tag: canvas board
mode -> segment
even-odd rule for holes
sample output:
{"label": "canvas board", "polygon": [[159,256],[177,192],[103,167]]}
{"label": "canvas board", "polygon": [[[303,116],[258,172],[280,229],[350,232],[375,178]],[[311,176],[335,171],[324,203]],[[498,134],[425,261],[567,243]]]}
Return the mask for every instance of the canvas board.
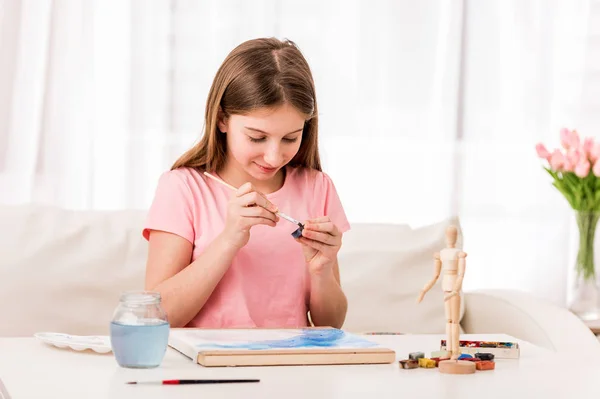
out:
{"label": "canvas board", "polygon": [[206,366],[239,366],[284,365],[334,364],[371,364],[390,363],[395,360],[395,352],[365,337],[333,328],[271,329],[171,329],[169,345],[199,364]]}

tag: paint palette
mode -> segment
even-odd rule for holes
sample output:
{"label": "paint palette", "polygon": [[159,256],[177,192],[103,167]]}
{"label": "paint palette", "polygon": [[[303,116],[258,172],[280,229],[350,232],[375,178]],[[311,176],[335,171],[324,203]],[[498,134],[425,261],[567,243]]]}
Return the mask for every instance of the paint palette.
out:
{"label": "paint palette", "polygon": [[69,348],[78,351],[91,350],[98,353],[107,353],[112,351],[110,340],[109,336],[82,336],[51,332],[40,332],[33,335],[42,342],[61,348]]}

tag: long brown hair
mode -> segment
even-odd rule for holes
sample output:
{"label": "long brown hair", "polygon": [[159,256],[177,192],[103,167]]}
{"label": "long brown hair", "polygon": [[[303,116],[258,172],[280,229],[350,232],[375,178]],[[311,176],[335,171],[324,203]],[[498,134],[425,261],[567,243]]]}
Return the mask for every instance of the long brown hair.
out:
{"label": "long brown hair", "polygon": [[314,83],[311,71],[306,60],[294,42],[287,40],[281,41],[274,38],[260,38],[247,41],[236,47],[226,58],[216,74],[208,95],[205,113],[204,133],[199,142],[181,156],[173,165],[172,169],[183,167],[195,168],[202,171],[216,171],[224,166],[226,158],[226,136],[217,130],[219,117],[228,117],[235,114],[245,114],[261,108],[272,108],[288,103],[307,117],[303,130],[301,144],[298,152],[289,164],[293,166],[299,166],[321,170],[320,158],[318,151],[318,114]]}

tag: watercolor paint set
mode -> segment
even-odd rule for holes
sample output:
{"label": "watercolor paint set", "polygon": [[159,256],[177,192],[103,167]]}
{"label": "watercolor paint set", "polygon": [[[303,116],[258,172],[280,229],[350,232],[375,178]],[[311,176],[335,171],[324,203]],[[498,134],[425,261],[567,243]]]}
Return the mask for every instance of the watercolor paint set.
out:
{"label": "watercolor paint set", "polygon": [[[512,342],[484,341],[471,341],[461,340],[459,343],[461,353],[473,355],[477,353],[492,353],[496,358],[503,359],[518,359],[520,356],[520,349],[518,343]],[[440,345],[440,351],[446,351],[446,340],[441,340]]]}

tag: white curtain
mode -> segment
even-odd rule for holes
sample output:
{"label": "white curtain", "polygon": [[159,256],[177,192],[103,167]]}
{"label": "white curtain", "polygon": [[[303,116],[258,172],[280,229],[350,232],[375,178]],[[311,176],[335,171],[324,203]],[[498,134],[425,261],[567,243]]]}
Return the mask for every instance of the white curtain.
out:
{"label": "white curtain", "polygon": [[575,234],[567,201],[551,185],[532,149],[538,140],[557,147],[559,129],[563,126],[578,129],[583,135],[600,137],[600,121],[591,101],[598,101],[591,96],[592,84],[598,94],[598,81],[592,82],[589,72],[600,73],[599,42],[600,3],[585,1],[469,1],[467,12],[463,96],[463,124],[459,166],[460,188],[457,192],[471,265],[468,286],[497,288],[508,287],[527,290],[560,304],[568,302],[571,274],[575,258],[570,240]]}
{"label": "white curtain", "polygon": [[77,209],[147,208],[152,198],[159,174],[200,137],[206,95],[218,66],[233,46],[253,37],[270,36],[295,40],[313,68],[319,104],[321,148],[325,170],[332,176],[352,222],[408,223],[417,226],[435,222],[451,214],[459,214],[465,233],[465,249],[469,254],[465,289],[500,287],[523,289],[562,305],[566,301],[568,272],[572,265],[570,212],[566,203],[549,184],[534,153],[535,142],[556,143],[560,126],[576,127],[583,135],[596,135],[600,126],[597,91],[600,80],[600,2],[596,0],[440,0],[326,1],[120,0],[0,0],[0,204],[41,203]]}

